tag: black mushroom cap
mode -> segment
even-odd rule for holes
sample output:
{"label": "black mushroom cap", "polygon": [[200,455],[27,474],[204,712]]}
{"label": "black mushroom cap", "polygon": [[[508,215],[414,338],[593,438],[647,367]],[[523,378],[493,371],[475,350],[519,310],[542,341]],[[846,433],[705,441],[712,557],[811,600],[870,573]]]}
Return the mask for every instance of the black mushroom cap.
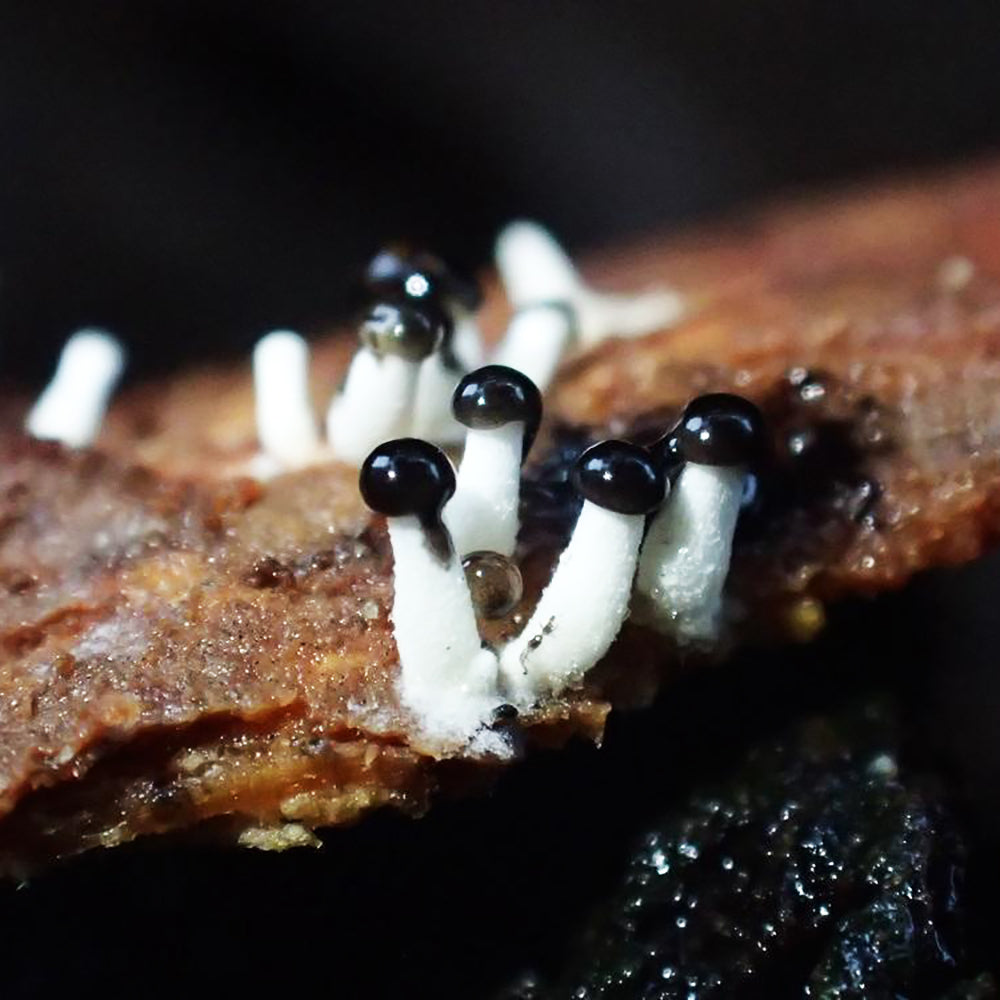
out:
{"label": "black mushroom cap", "polygon": [[487,365],[469,373],[462,378],[453,394],[452,407],[455,418],[466,427],[474,429],[493,429],[515,422],[521,422],[525,425],[523,453],[527,455],[539,427],[543,407],[541,394],[534,382],[520,371],[503,365]]}
{"label": "black mushroom cap", "polygon": [[645,448],[623,441],[609,440],[592,445],[578,458],[571,475],[573,485],[577,492],[592,503],[617,513],[634,515],[647,513],[661,504],[666,494],[668,484],[659,462]]}
{"label": "black mushroom cap", "polygon": [[439,448],[423,440],[412,438],[403,438],[385,442],[374,449],[365,460],[359,473],[359,486],[364,501],[374,511],[389,517],[416,516],[426,523],[436,522],[444,505],[453,495],[455,488],[455,475],[450,461]]}
{"label": "black mushroom cap", "polygon": [[697,397],[687,405],[673,434],[676,438],[676,449],[685,461],[697,464],[716,466],[736,466],[749,464],[762,456],[765,450],[766,438],[765,421],[759,409],[750,401],[740,396],[726,393],[712,393]]}
{"label": "black mushroom cap", "polygon": [[458,275],[439,258],[427,252],[413,252],[401,247],[391,247],[382,250],[373,257],[364,271],[362,282],[365,293],[370,298],[385,299],[435,299],[446,307],[457,305],[468,311],[475,311],[481,305],[482,297],[478,284],[474,281]]}
{"label": "black mushroom cap", "polygon": [[381,302],[373,305],[366,311],[359,325],[358,334],[362,343],[378,354],[397,356],[409,361],[418,362],[434,353],[441,345],[448,332],[449,322],[443,312],[433,303]]}

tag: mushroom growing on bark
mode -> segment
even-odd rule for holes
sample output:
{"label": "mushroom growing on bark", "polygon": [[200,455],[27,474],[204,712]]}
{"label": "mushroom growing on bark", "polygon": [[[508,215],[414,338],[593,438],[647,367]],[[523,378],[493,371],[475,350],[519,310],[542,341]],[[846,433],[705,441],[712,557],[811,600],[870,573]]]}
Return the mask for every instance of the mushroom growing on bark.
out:
{"label": "mushroom growing on bark", "polygon": [[572,474],[573,485],[585,500],[568,544],[560,557],[550,581],[523,631],[503,648],[500,655],[501,671],[508,701],[521,708],[581,680],[610,647],[627,615],[646,514],[662,503],[667,483],[659,463],[646,449],[622,441],[605,441],[588,448],[578,459]]}
{"label": "mushroom growing on bark", "polygon": [[676,429],[659,442],[662,449],[675,452],[684,464],[667,501],[652,520],[643,549],[637,578],[636,617],[685,643],[713,642],[719,635],[723,589],[730,565],[732,543],[750,465],[762,452],[765,435],[763,416],[753,403],[736,395],[717,393],[700,396],[687,405]]}
{"label": "mushroom growing on bark", "polygon": [[634,294],[618,294],[598,292],[585,283],[568,256],[549,231],[537,223],[519,221],[510,224],[499,234],[495,250],[495,257],[507,297],[515,310],[545,302],[567,302],[577,311],[581,345],[590,347],[609,337],[626,337],[643,335],[675,324],[684,313],[684,301],[679,293],[663,287]]}
{"label": "mushroom growing on bark", "polygon": [[427,734],[444,742],[464,742],[489,721],[493,710],[503,701],[497,693],[498,665],[496,655],[481,643],[473,603],[463,568],[440,514],[455,489],[455,476],[448,458],[434,445],[408,437],[384,443],[372,451],[361,468],[359,482],[362,496],[371,509],[386,516],[394,563],[394,593],[391,617],[400,663],[400,692],[403,703],[415,713]]}
{"label": "mushroom growing on bark", "polygon": [[327,417],[328,442],[336,456],[344,461],[359,463],[380,442],[407,434],[410,430],[421,363],[438,349],[445,334],[446,321],[430,303],[384,302],[371,306],[359,327],[360,348],[353,358],[343,388],[332,401]]}
{"label": "mushroom growing on bark", "polygon": [[463,555],[476,550],[487,550],[510,556],[514,550],[519,524],[520,470],[538,429],[542,411],[541,395],[533,382],[519,371],[499,365],[491,365],[479,369],[464,377],[455,390],[452,404],[455,417],[467,430],[455,495],[445,508],[444,515],[458,552]]}

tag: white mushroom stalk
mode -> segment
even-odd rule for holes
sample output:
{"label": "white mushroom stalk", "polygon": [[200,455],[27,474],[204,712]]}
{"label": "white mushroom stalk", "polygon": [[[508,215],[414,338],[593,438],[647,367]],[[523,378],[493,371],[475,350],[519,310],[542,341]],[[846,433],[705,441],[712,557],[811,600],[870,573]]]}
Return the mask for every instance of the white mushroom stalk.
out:
{"label": "white mushroom stalk", "polygon": [[462,441],[465,429],[454,419],[450,405],[451,397],[462,375],[482,364],[483,348],[478,325],[474,317],[458,305],[452,305],[449,311],[453,326],[450,339],[446,336],[441,348],[423,362],[418,382],[412,428],[414,436],[429,439],[443,445],[456,445]]}
{"label": "white mushroom stalk", "polygon": [[520,469],[540,423],[542,407],[541,395],[531,380],[520,372],[498,365],[490,365],[473,372],[463,378],[454,392],[452,407],[456,420],[467,429],[455,494],[444,509],[443,517],[451,533],[457,552],[462,555],[477,551],[490,551],[509,556],[514,553],[519,525]]}
{"label": "white mushroom stalk", "polygon": [[335,456],[344,461],[359,464],[372,449],[382,441],[408,434],[411,425],[421,363],[438,349],[445,332],[435,311],[414,303],[379,303],[369,310],[359,329],[360,348],[353,358],[343,387],[331,403],[327,416],[327,434],[329,445]]}
{"label": "white mushroom stalk", "polygon": [[465,370],[457,365],[455,359],[439,349],[424,361],[420,369],[416,391],[411,424],[411,432],[414,436],[431,440],[443,445],[454,445],[462,441],[463,429],[455,420],[451,412],[450,401],[453,393]]}
{"label": "white mushroom stalk", "polygon": [[718,641],[723,623],[724,587],[730,566],[733,540],[740,511],[749,464],[760,452],[764,435],[762,418],[756,407],[744,399],[726,394],[714,394],[696,398],[686,409],[670,444],[685,462],[669,498],[652,521],[644,545],[636,583],[635,616],[640,620],[675,638],[681,644],[708,645]]}
{"label": "white mushroom stalk", "polygon": [[447,457],[434,446],[414,438],[387,442],[370,453],[360,472],[360,487],[365,500],[373,510],[386,515],[394,562],[394,594],[391,618],[400,660],[400,692],[403,703],[416,714],[427,737],[445,744],[464,744],[491,721],[492,713],[503,701],[498,692],[498,665],[496,655],[481,644],[472,599],[463,569],[440,517],[441,508],[454,491],[454,474]]}
{"label": "white mushroom stalk", "polygon": [[66,343],[61,353],[54,376],[27,416],[25,424],[26,431],[35,437],[59,441],[69,447],[80,448],[91,444],[99,433],[112,392],[124,369],[125,353],[121,344],[110,333],[97,329],[84,329],[74,334]]}
{"label": "white mushroom stalk", "polygon": [[525,629],[502,649],[500,659],[501,678],[509,702],[522,709],[581,680],[603,656],[617,635],[627,615],[646,513],[662,502],[666,482],[658,463],[644,449],[623,442],[609,441],[591,447],[580,457],[573,473],[574,484],[585,499],[570,540]]}
{"label": "white mushroom stalk", "polygon": [[684,299],[677,291],[660,288],[634,294],[618,294],[598,292],[587,286],[565,252],[549,231],[536,223],[520,221],[509,224],[499,235],[495,249],[495,259],[508,299],[515,310],[545,302],[566,301],[577,311],[580,342],[584,346],[592,346],[610,337],[633,337],[656,331],[675,324],[684,313]]}
{"label": "white mushroom stalk", "polygon": [[309,348],[304,339],[291,331],[273,331],[259,340],[253,351],[253,369],[256,423],[259,442],[266,458],[276,471],[303,467],[316,459],[321,449],[321,443],[310,393],[309,378]]}
{"label": "white mushroom stalk", "polygon": [[575,339],[576,316],[572,306],[565,302],[542,302],[524,308],[514,314],[493,358],[493,363],[506,366],[523,372],[543,392],[548,388],[562,358]]}

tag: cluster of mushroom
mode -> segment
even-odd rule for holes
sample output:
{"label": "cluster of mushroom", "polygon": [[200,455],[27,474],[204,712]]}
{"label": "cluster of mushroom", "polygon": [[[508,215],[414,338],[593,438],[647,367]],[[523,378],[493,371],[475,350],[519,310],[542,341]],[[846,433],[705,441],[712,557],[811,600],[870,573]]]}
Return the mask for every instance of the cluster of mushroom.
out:
{"label": "cluster of mushroom", "polygon": [[[464,429],[451,413],[450,396],[462,376],[482,365],[486,353],[475,314],[481,300],[476,286],[460,280],[432,255],[386,250],[375,256],[364,273],[363,288],[368,304],[358,328],[359,344],[341,388],[330,404],[326,418],[326,449],[319,440],[308,394],[308,352],[304,341],[285,330],[270,334],[259,343],[254,359],[258,436],[272,470],[294,468],[331,456],[358,465],[373,447],[387,439],[411,435],[445,446],[460,444]],[[668,326],[680,317],[684,305],[678,293],[663,289],[632,295],[610,295],[589,289],[552,235],[538,224],[517,221],[504,229],[496,242],[496,264],[514,315],[491,361],[524,373],[544,393],[563,355],[575,344],[590,346],[609,336],[634,336]]]}
{"label": "cluster of mushroom", "polygon": [[[307,342],[293,331],[275,330],[258,341],[253,353],[256,427],[260,450],[249,471],[264,477],[335,458],[356,465],[381,441],[408,433],[445,445],[459,444],[463,429],[452,417],[448,401],[461,376],[484,363],[484,347],[475,316],[481,298],[475,285],[458,280],[435,256],[386,250],[371,260],[362,281],[369,308],[358,326],[359,346],[340,391],[335,394],[325,418],[325,442],[316,419],[309,384],[310,357]],[[576,342],[587,347],[609,336],[634,336],[674,323],[684,310],[680,295],[665,288],[635,295],[608,295],[587,287],[551,233],[535,223],[516,222],[503,229],[496,243],[496,263],[515,314],[492,360],[525,373],[544,392],[565,352]],[[61,354],[54,377],[24,422],[28,433],[79,448],[91,444],[99,432],[111,394],[124,369],[125,353],[120,343],[106,331],[86,328],[70,338]]]}
{"label": "cluster of mushroom", "polygon": [[[746,400],[726,394],[705,395],[689,403],[676,427],[648,449],[622,440],[599,441],[579,456],[570,478],[583,503],[572,534],[527,623],[516,636],[495,650],[482,642],[476,618],[507,614],[520,599],[520,576],[514,562],[521,463],[531,444],[541,411],[540,393],[524,374],[504,366],[487,366],[463,378],[453,396],[453,415],[467,430],[466,448],[456,474],[447,455],[433,444],[411,437],[382,443],[366,458],[360,473],[360,491],[371,509],[386,516],[394,560],[394,600],[391,617],[400,659],[400,694],[431,738],[461,743],[579,682],[607,651],[630,613],[682,643],[711,641],[717,636],[733,537],[749,467],[762,446],[763,425],[758,409]],[[483,572],[493,578],[484,598],[477,599],[477,585]]]}
{"label": "cluster of mushroom", "polygon": [[[676,292],[661,290],[628,296],[602,294],[588,287],[549,232],[532,222],[508,225],[497,241],[496,262],[514,316],[489,365],[482,367],[484,348],[475,316],[480,294],[429,255],[383,251],[370,262],[363,281],[368,307],[359,325],[359,347],[326,416],[326,443],[321,438],[310,399],[308,346],[296,333],[276,330],[257,343],[253,360],[256,419],[262,453],[255,468],[263,475],[328,459],[361,463],[360,489],[370,508],[386,516],[394,560],[393,629],[400,657],[402,698],[432,738],[463,744],[580,680],[610,647],[628,615],[685,643],[709,642],[717,637],[733,538],[748,472],[763,436],[761,414],[746,400],[726,394],[703,395],[689,404],[677,425],[648,449],[625,441],[602,441],[580,455],[570,478],[583,503],[571,537],[525,626],[497,650],[483,644],[477,618],[507,616],[521,599],[521,577],[514,559],[518,533],[521,467],[541,421],[542,396],[565,352],[576,343],[588,347],[608,337],[639,335],[677,322],[684,305]],[[125,359],[121,346],[103,330],[83,330],[68,341],[52,381],[25,420],[29,433],[80,448],[94,440]],[[439,447],[464,443],[458,471]]]}

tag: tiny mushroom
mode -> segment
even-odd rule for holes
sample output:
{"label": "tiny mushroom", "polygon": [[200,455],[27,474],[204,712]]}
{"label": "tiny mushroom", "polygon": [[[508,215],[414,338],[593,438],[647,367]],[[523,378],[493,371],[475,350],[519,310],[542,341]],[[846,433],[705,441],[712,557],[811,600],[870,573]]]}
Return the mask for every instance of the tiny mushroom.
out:
{"label": "tiny mushroom", "polygon": [[432,302],[407,302],[379,302],[369,308],[359,327],[360,348],[353,358],[343,387],[332,401],[327,416],[327,437],[333,453],[344,461],[360,463],[373,447],[384,440],[407,433],[410,429],[419,373],[423,361],[436,351],[446,333],[447,319]]}
{"label": "tiny mushroom", "polygon": [[371,509],[386,516],[394,563],[394,594],[391,618],[400,661],[400,690],[403,703],[417,715],[427,735],[443,742],[467,742],[478,729],[488,724],[495,708],[502,702],[497,689],[498,666],[496,654],[482,645],[466,576],[441,519],[441,510],[455,490],[455,476],[448,458],[436,447],[419,439],[407,438],[383,443],[372,451],[361,468],[359,482],[362,496]]}
{"label": "tiny mushroom", "polygon": [[481,304],[481,295],[477,284],[458,277],[440,258],[426,252],[410,253],[395,248],[379,251],[364,272],[363,283],[367,295],[383,300],[433,301],[447,314],[450,323],[440,346],[422,365],[417,387],[411,432],[442,442],[453,443],[461,440],[461,431],[452,420],[449,405],[451,394],[461,374],[481,364],[483,355],[481,335],[474,314]]}
{"label": "tiny mushroom", "polygon": [[603,656],[616,637],[627,614],[646,514],[662,502],[667,482],[658,461],[645,449],[622,441],[606,441],[590,447],[578,459],[572,474],[574,487],[585,499],[569,542],[525,629],[502,649],[500,656],[501,674],[508,701],[521,708],[580,681],[586,672]]}
{"label": "tiny mushroom", "polygon": [[576,338],[577,317],[574,307],[568,302],[539,302],[521,309],[512,316],[503,338],[492,359],[494,363],[504,365],[524,372],[543,392],[549,386],[561,359]]}
{"label": "tiny mushroom", "polygon": [[25,427],[28,433],[39,438],[57,440],[70,447],[85,447],[93,442],[100,430],[111,394],[124,369],[125,355],[123,347],[111,334],[99,329],[88,328],[76,332],[63,347],[53,378],[41,394],[26,418]]}
{"label": "tiny mushroom", "polygon": [[262,337],[255,346],[253,354],[253,372],[255,395],[255,413],[258,438],[270,471],[300,468],[314,460],[320,452],[321,444],[309,386],[309,348],[304,339],[292,331],[276,330]]}
{"label": "tiny mushroom", "polygon": [[595,291],[586,285],[568,256],[549,231],[536,223],[520,221],[509,224],[498,237],[495,250],[496,263],[509,301],[515,310],[545,302],[563,301],[572,305],[578,314],[579,340],[584,347],[591,346],[607,338],[638,336],[676,324],[685,310],[681,294],[665,288],[653,289],[635,294],[614,294]]}
{"label": "tiny mushroom", "polygon": [[519,525],[520,468],[538,429],[542,411],[541,395],[533,382],[519,371],[499,365],[489,365],[468,374],[459,383],[454,393],[452,405],[455,417],[467,430],[455,495],[445,507],[444,518],[460,556],[479,550],[492,551],[509,557],[514,551]]}
{"label": "tiny mushroom", "polygon": [[664,452],[676,452],[683,464],[671,495],[652,520],[642,552],[637,579],[636,617],[685,643],[709,643],[719,635],[723,588],[729,569],[734,534],[750,466],[762,452],[765,435],[763,416],[754,404],[741,397],[723,392],[700,396],[688,404],[676,428],[659,442]]}

